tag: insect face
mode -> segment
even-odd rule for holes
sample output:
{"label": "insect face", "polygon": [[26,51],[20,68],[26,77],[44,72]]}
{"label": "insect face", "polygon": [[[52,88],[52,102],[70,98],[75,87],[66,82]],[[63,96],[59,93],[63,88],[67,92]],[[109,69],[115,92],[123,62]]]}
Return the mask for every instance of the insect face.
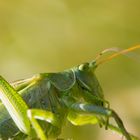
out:
{"label": "insect face", "polygon": [[94,72],[94,71],[96,68],[97,67],[96,62],[94,59],[92,62],[88,63],[84,63],[80,65],[79,66],[79,70],[84,71],[90,71]]}

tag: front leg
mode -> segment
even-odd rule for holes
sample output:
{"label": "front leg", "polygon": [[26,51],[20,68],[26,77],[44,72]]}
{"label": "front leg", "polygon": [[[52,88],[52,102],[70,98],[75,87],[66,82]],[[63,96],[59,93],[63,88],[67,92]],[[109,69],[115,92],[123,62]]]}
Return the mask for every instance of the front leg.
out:
{"label": "front leg", "polygon": [[[118,126],[118,128],[115,127],[109,124],[108,125],[109,128],[120,133],[125,136],[127,140],[137,140],[139,139],[129,134],[125,128],[122,121],[119,116],[118,116],[114,110],[106,108],[101,106],[97,106],[92,104],[82,103],[74,103],[70,106],[70,110],[77,113],[78,114],[86,115],[89,114],[91,118],[92,114],[93,116],[97,116],[97,119],[94,121],[98,122],[102,121],[102,124],[105,125],[106,125],[106,122],[102,120],[98,119],[98,116],[111,117],[113,117],[115,120]],[[80,122],[76,122],[78,121],[77,116],[75,115],[72,115],[68,116],[69,121],[76,124],[77,123],[77,125],[80,125]],[[90,120],[88,120],[88,123],[90,123]],[[82,120],[81,121],[82,123]]]}

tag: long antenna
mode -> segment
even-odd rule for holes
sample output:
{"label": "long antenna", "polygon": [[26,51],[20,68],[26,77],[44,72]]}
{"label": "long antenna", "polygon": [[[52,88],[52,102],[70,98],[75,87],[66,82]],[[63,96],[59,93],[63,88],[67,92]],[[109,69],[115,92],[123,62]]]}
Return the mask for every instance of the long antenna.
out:
{"label": "long antenna", "polygon": [[[96,62],[97,66],[106,62],[118,56],[132,51],[140,48],[140,45],[136,45],[136,46],[131,47],[127,49],[125,49],[114,54],[113,54],[110,56],[97,62],[97,64]],[[98,59],[100,54],[103,54],[101,53],[94,59],[97,60]],[[103,52],[104,52],[104,51],[103,50]],[[106,52],[106,51],[105,50],[105,52]]]}
{"label": "long antenna", "polygon": [[114,47],[113,48],[109,48],[105,49],[98,54],[97,55],[94,60],[96,61],[100,59],[102,55],[108,52],[120,52],[120,48]]}

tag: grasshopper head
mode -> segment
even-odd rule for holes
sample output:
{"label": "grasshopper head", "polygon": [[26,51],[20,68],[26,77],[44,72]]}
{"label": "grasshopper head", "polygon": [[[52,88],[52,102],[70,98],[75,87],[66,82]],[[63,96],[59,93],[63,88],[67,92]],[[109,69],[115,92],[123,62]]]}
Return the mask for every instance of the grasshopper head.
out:
{"label": "grasshopper head", "polygon": [[96,61],[94,59],[93,61],[88,63],[84,63],[80,65],[79,66],[79,70],[84,71],[90,71],[94,72],[97,67]]}

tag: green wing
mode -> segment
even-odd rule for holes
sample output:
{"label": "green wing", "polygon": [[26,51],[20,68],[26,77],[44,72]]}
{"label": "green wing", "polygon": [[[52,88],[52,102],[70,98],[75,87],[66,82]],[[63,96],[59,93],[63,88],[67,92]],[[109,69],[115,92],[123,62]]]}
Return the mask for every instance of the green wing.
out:
{"label": "green wing", "polygon": [[71,70],[67,70],[67,71],[56,73],[49,73],[48,76],[49,79],[54,86],[61,91],[65,91],[70,89],[71,88],[72,88],[75,83],[75,79],[76,81],[75,76],[75,75],[73,71]]}

